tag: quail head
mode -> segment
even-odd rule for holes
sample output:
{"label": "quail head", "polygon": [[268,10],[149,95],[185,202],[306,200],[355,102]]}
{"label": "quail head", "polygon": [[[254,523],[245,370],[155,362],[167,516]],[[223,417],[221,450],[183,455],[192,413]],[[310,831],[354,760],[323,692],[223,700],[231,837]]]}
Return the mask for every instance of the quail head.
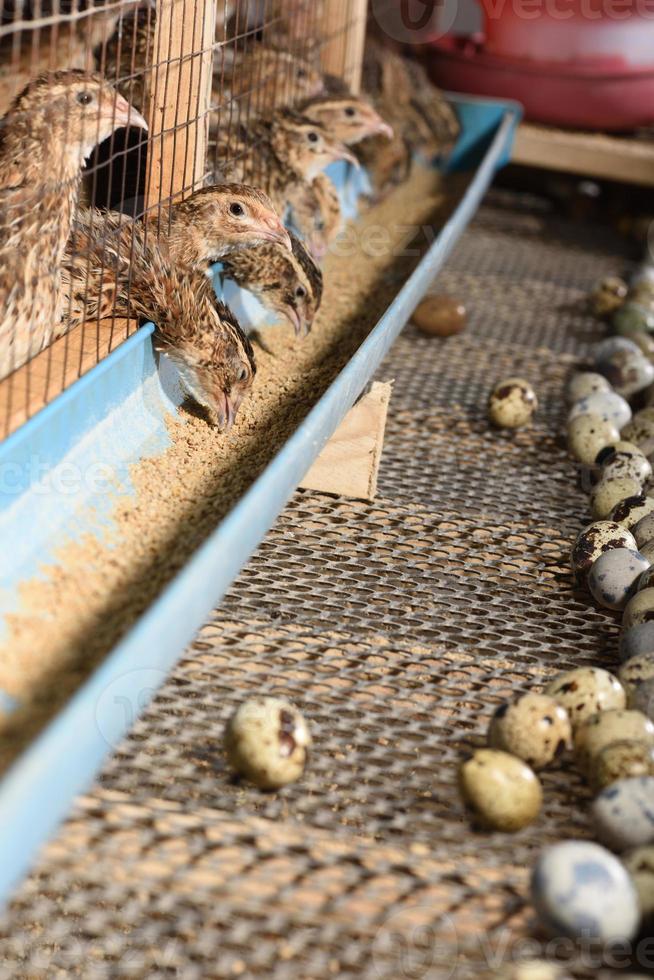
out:
{"label": "quail head", "polygon": [[231,278],[240,287],[253,293],[263,306],[288,320],[299,337],[309,333],[322,299],[323,280],[321,271],[297,236],[291,236],[293,248],[291,253],[277,245],[264,245],[234,253],[224,261],[224,270],[226,277]]}
{"label": "quail head", "polygon": [[289,235],[268,196],[261,191],[246,184],[224,183],[200,189],[181,202],[173,205],[170,212],[170,226],[166,238],[173,261],[200,268],[206,268],[235,250],[268,243],[273,243],[290,252],[292,247]]}
{"label": "quail head", "polygon": [[353,146],[370,136],[383,136],[390,140],[393,136],[393,129],[366,99],[349,95],[325,95],[302,104],[301,111],[304,116],[323,127],[333,137],[347,146]]}

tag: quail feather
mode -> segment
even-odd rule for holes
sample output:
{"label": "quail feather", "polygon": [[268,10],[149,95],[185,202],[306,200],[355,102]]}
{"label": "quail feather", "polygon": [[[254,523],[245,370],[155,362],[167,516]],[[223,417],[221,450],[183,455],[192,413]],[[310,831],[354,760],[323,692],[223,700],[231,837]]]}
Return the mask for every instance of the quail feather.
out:
{"label": "quail feather", "polygon": [[4,273],[0,283],[0,377],[4,377],[37,353],[50,342],[54,325],[59,321],[61,265],[74,211],[78,201],[84,161],[96,144],[111,135],[116,129],[129,124],[147,128],[145,122],[102,77],[79,71],[49,73],[30,83],[16,100],[2,122],[3,133],[0,148],[0,265]]}
{"label": "quail feather", "polygon": [[310,100],[302,104],[300,110],[304,116],[323,127],[334,137],[347,146],[353,146],[370,137],[381,136],[392,139],[394,134],[392,128],[366,98],[352,95],[342,95],[326,94]]}

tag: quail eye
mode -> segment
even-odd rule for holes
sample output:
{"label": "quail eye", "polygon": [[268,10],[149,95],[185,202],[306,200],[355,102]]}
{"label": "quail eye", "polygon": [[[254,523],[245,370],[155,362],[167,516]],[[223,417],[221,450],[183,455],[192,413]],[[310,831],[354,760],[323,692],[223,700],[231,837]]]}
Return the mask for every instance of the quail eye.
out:
{"label": "quail eye", "polygon": [[243,206],[239,203],[235,202],[230,205],[230,212],[233,216],[237,217],[241,217],[245,214]]}
{"label": "quail eye", "polygon": [[354,117],[356,113],[355,109],[352,107],[347,107],[345,110],[345,115],[349,117]]}
{"label": "quail eye", "polygon": [[242,366],[237,376],[237,380],[239,383],[243,383],[247,381],[249,374],[248,370],[246,366]]}
{"label": "quail eye", "polygon": [[305,297],[306,295],[306,291],[304,287],[300,286],[298,286],[295,292],[296,298],[301,299]]}
{"label": "quail eye", "polygon": [[313,143],[317,143],[319,139],[319,138],[318,134],[314,131],[312,131],[308,133],[308,140]]}
{"label": "quail eye", "polygon": [[89,105],[93,101],[93,97],[91,93],[87,91],[82,91],[77,94],[76,98],[77,102],[81,105]]}

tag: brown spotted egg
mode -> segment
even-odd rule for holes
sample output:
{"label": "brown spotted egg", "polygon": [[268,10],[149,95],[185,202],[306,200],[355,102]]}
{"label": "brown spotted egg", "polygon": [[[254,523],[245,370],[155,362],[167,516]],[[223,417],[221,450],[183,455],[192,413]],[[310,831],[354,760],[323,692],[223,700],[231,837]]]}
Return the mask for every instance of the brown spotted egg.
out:
{"label": "brown spotted egg", "polygon": [[514,377],[505,380],[496,385],[491,394],[488,408],[490,421],[495,425],[502,428],[521,428],[529,423],[538,407],[538,402],[536,394],[532,386],[526,380]]}
{"label": "brown spotted egg", "polygon": [[573,375],[568,384],[566,390],[566,401],[571,405],[583,398],[599,392],[611,392],[611,385],[603,375],[593,372],[581,372]]}
{"label": "brown spotted egg", "polygon": [[589,782],[594,790],[601,790],[621,779],[642,776],[654,776],[654,745],[642,741],[632,740],[624,740],[610,743],[603,748],[591,761],[588,776]]}
{"label": "brown spotted egg", "polygon": [[572,729],[566,710],[550,696],[536,693],[528,693],[511,702],[506,702],[497,709],[489,726],[488,738],[489,746],[518,756],[534,769],[542,769],[563,753],[571,744]]}
{"label": "brown spotted egg", "polygon": [[590,717],[576,730],[574,748],[575,758],[582,771],[588,772],[593,759],[608,745],[613,742],[629,740],[642,741],[650,745],[654,744],[654,724],[640,712],[631,710],[617,709],[602,711]]}
{"label": "brown spotted egg", "polygon": [[613,446],[607,447],[599,453],[596,462],[601,470],[601,479],[607,480],[619,477],[626,477],[636,479],[642,486],[652,475],[652,467],[648,459],[634,444],[625,441],[621,441]]}
{"label": "brown spotted egg", "polygon": [[571,553],[571,564],[574,575],[580,581],[585,581],[593,562],[603,554],[612,549],[619,548],[625,548],[637,551],[635,537],[622,525],[616,522],[600,521],[591,524],[584,528],[577,537]]}
{"label": "brown spotted egg", "polygon": [[297,780],[303,772],[311,743],[311,738],[307,724],[301,713],[287,700],[270,697],[255,697],[241,704],[229,721],[225,733],[225,747],[228,761],[238,774],[262,789],[277,789]]}
{"label": "brown spotted egg", "polygon": [[601,450],[620,441],[620,431],[613,422],[606,421],[595,414],[584,414],[576,417],[567,423],[567,436],[569,450],[576,459],[583,464],[590,467],[594,465],[597,457]]}
{"label": "brown spotted egg", "polygon": [[607,477],[603,475],[591,491],[590,498],[591,512],[594,519],[599,520],[607,519],[615,507],[626,499],[638,496],[642,490],[642,485],[641,481],[630,476]]}
{"label": "brown spotted egg", "polygon": [[620,523],[630,530],[636,526],[643,518],[654,511],[654,498],[643,492],[642,493],[626,498],[616,504],[609,516],[610,520]]}
{"label": "brown spotted egg", "polygon": [[624,630],[627,630],[634,626],[654,620],[654,588],[650,587],[637,591],[629,600],[624,609],[622,624]]}
{"label": "brown spotted egg", "polygon": [[602,668],[582,667],[561,674],[546,687],[545,694],[555,699],[567,712],[574,730],[595,713],[603,710],[622,709],[626,706],[626,694],[617,677]]}

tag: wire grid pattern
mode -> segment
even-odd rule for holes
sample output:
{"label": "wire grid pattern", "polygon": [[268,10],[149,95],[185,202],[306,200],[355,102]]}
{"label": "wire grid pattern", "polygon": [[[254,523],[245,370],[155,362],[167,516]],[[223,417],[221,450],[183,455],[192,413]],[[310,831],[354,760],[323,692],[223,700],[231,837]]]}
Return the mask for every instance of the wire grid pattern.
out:
{"label": "wire grid pattern", "polygon": [[[262,45],[279,52],[288,48],[298,64],[306,59],[318,69],[325,45],[339,46],[342,71],[347,72],[351,57],[347,36],[355,20],[354,15],[332,31],[323,31],[324,5],[322,0],[185,0],[114,0],[30,0],[24,3],[3,3],[0,24],[0,117],[28,81],[45,70],[76,68],[101,72],[123,97],[147,117],[152,99],[156,104],[149,135],[136,128],[118,129],[95,149],[86,166],[81,196],[82,203],[125,213],[126,218],[152,218],[161,233],[168,204],[191,193],[211,177],[216,165],[204,141],[210,118],[217,118],[224,165],[234,158],[235,133],[266,109],[294,103],[299,95],[292,60],[280,61],[271,82],[255,72],[247,86],[239,85],[240,63]],[[60,337],[26,363],[14,358],[4,382],[0,377],[0,438],[4,438],[108,354],[138,328],[138,322],[118,315],[102,320],[89,320]],[[211,101],[205,99],[207,72],[210,76]],[[268,175],[260,173],[260,183],[265,187]],[[163,19],[157,31],[157,8]],[[180,4],[185,16],[179,25]]]}
{"label": "wire grid pattern", "polygon": [[[406,328],[379,374],[395,380],[376,502],[370,504],[299,491],[127,740],[118,745],[95,788],[81,801],[9,908],[1,930],[0,977],[277,978],[281,979],[489,977],[493,963],[510,964],[525,937],[539,938],[527,897],[529,871],[544,844],[568,837],[588,837],[587,789],[566,759],[542,774],[546,802],[538,822],[515,836],[473,833],[456,791],[456,768],[463,754],[483,742],[487,722],[498,703],[576,665],[616,665],[617,622],[571,588],[568,560],[571,539],[588,518],[586,499],[576,486],[574,466],[561,446],[563,379],[603,330],[582,311],[581,300],[593,281],[623,265],[620,246],[596,228],[584,232],[551,216],[534,202],[497,194],[463,238],[434,288],[466,298],[470,323],[464,334],[441,343]],[[278,793],[261,793],[231,778],[220,750],[224,723],[248,694],[289,696],[309,718],[315,745],[304,779]],[[484,411],[492,381],[509,373],[533,379],[542,405],[533,428],[511,435],[489,431]],[[600,963],[576,958],[564,947],[569,977],[604,977]]]}

